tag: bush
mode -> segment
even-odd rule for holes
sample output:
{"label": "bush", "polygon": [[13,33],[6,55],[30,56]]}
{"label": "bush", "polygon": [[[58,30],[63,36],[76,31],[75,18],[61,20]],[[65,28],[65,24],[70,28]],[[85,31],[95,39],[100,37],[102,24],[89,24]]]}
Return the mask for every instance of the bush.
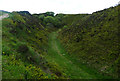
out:
{"label": "bush", "polygon": [[120,79],[120,55],[116,61],[115,61],[117,68],[118,79],[119,77]]}
{"label": "bush", "polygon": [[29,47],[25,44],[23,44],[19,43],[17,50],[17,52],[21,53],[21,55],[22,53],[26,60],[27,60],[32,63],[39,64],[41,63],[38,63],[42,60],[41,59],[39,55],[30,47]]}
{"label": "bush", "polygon": [[8,57],[11,53],[12,55],[12,53],[11,49],[7,46],[2,46],[2,55],[8,55]]}
{"label": "bush", "polygon": [[48,23],[50,23],[54,24],[55,20],[54,22],[54,17],[50,16],[48,16],[44,18],[44,22],[47,24]]}
{"label": "bush", "polygon": [[44,15],[40,15],[39,18],[40,19],[43,21],[45,16]]}
{"label": "bush", "polygon": [[19,46],[17,51],[20,53],[27,53],[29,51],[29,47],[28,49],[27,45],[23,44]]}
{"label": "bush", "polygon": [[54,28],[54,25],[51,23],[47,23],[46,26],[46,28]]}

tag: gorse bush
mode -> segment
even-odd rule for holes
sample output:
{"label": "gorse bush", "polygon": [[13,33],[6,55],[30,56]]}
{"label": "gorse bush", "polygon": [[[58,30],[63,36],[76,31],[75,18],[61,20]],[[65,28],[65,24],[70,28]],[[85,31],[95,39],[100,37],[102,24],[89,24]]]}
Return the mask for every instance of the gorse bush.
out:
{"label": "gorse bush", "polygon": [[[119,31],[118,33],[119,22],[118,24],[119,18],[118,20],[119,9],[120,5],[113,8],[108,8],[108,9],[93,13],[93,14],[70,15],[66,15],[63,19],[63,21],[62,21],[65,25],[61,31],[59,33],[59,38],[61,39],[61,43],[62,43],[69,54],[72,55],[77,56],[80,61],[81,62],[87,64],[87,65],[97,69],[99,72],[104,74],[112,76],[116,78],[118,73],[116,70],[118,68],[115,64],[116,61],[119,57],[119,48],[118,50],[119,44]],[[68,26],[66,29],[65,26]],[[104,67],[104,72],[103,70]]]}
{"label": "gorse bush", "polygon": [[[57,78],[55,77],[59,78],[53,73],[51,74],[46,72],[46,71],[41,69],[44,67],[46,67],[46,63],[47,63],[46,59],[43,58],[43,55],[46,54],[46,48],[47,44],[48,36],[47,36],[49,32],[42,24],[39,19],[40,18],[37,18],[27,12],[12,12],[9,18],[3,19],[3,26],[2,35],[3,39],[2,44],[3,66],[3,79],[38,79]],[[49,68],[45,69],[47,70]]]}
{"label": "gorse bush", "polygon": [[[119,34],[118,28],[120,25],[118,22],[119,21],[118,16],[120,12],[120,5],[117,5],[119,6],[109,8],[107,9],[90,14],[60,14],[54,15],[54,12],[49,12],[37,14],[31,14],[27,11],[15,12],[9,13],[10,17],[2,20],[3,24],[2,31],[2,57],[3,55],[2,61],[3,59],[2,68],[2,78],[5,79],[65,79],[69,79],[68,78],[72,79],[77,77],[81,79],[82,78],[98,78],[96,77],[104,78],[108,76],[115,78],[119,78],[120,76],[120,64],[119,45],[120,47],[119,40],[118,42],[119,38],[120,32]],[[97,72],[91,71],[93,70],[88,69],[89,67]],[[101,74],[105,75],[105,77],[101,76],[98,75]],[[63,45],[65,49],[64,50],[61,44],[63,44]],[[57,30],[59,31],[55,32],[53,32]]]}
{"label": "gorse bush", "polygon": [[17,50],[18,52],[23,53],[27,53],[29,51],[29,47],[28,49],[27,45],[23,44],[19,46]]}
{"label": "gorse bush", "polygon": [[40,60],[41,57],[36,53],[35,52],[30,46],[29,48],[26,44],[22,44],[22,42],[20,45],[18,44],[17,52],[24,56],[26,59],[27,60],[31,62],[32,63],[38,64],[39,66],[39,63],[41,59]]}
{"label": "gorse bush", "polygon": [[2,54],[4,55],[8,55],[6,56],[12,55],[12,52],[10,48],[6,46],[2,46]]}

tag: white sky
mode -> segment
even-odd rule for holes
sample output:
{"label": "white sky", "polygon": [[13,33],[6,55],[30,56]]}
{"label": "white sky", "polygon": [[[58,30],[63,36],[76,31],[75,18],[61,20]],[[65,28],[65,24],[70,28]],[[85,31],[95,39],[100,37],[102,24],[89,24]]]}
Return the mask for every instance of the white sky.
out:
{"label": "white sky", "polygon": [[31,13],[41,13],[49,11],[52,11],[56,13],[62,13],[71,14],[86,13],[90,13],[100,10],[107,8],[108,8],[117,4],[118,4],[119,0],[0,0],[0,10],[11,11],[9,12],[14,11],[29,11]]}

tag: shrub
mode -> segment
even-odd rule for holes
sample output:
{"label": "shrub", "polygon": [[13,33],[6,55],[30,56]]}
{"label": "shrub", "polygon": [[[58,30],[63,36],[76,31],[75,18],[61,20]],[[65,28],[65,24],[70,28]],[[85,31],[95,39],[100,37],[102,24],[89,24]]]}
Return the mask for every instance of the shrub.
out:
{"label": "shrub", "polygon": [[27,53],[29,51],[29,47],[28,49],[27,45],[23,44],[19,46],[17,50],[19,53]]}
{"label": "shrub", "polygon": [[51,23],[47,23],[46,26],[46,28],[54,28],[54,25]]}
{"label": "shrub", "polygon": [[40,19],[43,21],[45,16],[44,15],[40,15],[39,18]]}
{"label": "shrub", "polygon": [[120,76],[120,55],[117,60],[115,61],[117,68],[117,72],[119,78]]}
{"label": "shrub", "polygon": [[2,54],[4,55],[8,55],[8,57],[11,53],[12,55],[12,53],[11,49],[7,46],[2,46]]}
{"label": "shrub", "polygon": [[42,60],[41,59],[39,55],[30,47],[29,47],[25,44],[20,44],[19,42],[18,46],[17,51],[22,54],[24,55],[25,59],[32,63],[39,64],[41,63],[38,63]]}

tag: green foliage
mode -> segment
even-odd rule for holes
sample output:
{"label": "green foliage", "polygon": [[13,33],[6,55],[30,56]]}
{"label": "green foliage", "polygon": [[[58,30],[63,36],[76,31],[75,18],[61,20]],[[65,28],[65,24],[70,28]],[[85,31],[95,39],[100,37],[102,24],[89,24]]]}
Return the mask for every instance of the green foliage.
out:
{"label": "green foliage", "polygon": [[[65,24],[64,28],[59,32],[59,38],[61,39],[61,43],[62,43],[69,54],[78,57],[79,60],[84,63],[91,67],[92,67],[98,70],[98,72],[102,73],[106,75],[112,76],[115,78],[117,78],[117,74],[118,74],[116,70],[117,68],[117,66],[113,67],[115,64],[116,58],[117,60],[119,55],[118,50],[119,44],[118,40],[119,35],[118,34],[118,25],[119,27],[118,18],[118,14],[119,14],[118,10],[120,6],[115,6],[117,7],[111,8],[97,12],[93,13],[94,14],[80,15],[68,15],[64,16],[63,21],[64,25]],[[66,25],[67,27],[66,29],[65,27]]]}
{"label": "green foliage", "polygon": [[54,22],[54,17],[50,16],[48,16],[44,18],[44,22],[46,23],[50,23],[54,24],[55,20]]}
{"label": "green foliage", "polygon": [[[118,26],[120,26],[118,22],[118,15],[120,12],[119,8],[120,6],[116,6],[115,8],[111,7],[111,8],[96,12],[92,14],[58,14],[54,17],[54,12],[49,12],[38,14],[31,15],[28,11],[15,12],[9,13],[10,17],[9,18],[3,19],[2,36],[2,54],[3,58],[2,71],[3,79],[65,79],[72,78],[70,79],[83,78],[110,78],[108,77],[119,78],[120,76],[119,68],[120,66],[119,47],[120,45],[118,40],[118,36],[120,35],[118,31]],[[59,28],[60,28],[58,32],[59,34],[58,38],[57,37],[57,33],[53,32],[48,36],[49,33],[58,29]],[[100,73],[106,76],[104,77],[99,75],[99,72]],[[93,70],[93,71],[89,69],[89,67],[95,70]],[[59,40],[57,39],[60,38],[61,42],[60,44]],[[65,49],[61,46],[62,43]],[[98,72],[93,72],[96,71]]]}
{"label": "green foliage", "polygon": [[39,18],[40,19],[43,21],[45,16],[44,15],[40,15]]}
{"label": "green foliage", "polygon": [[46,28],[54,28],[54,25],[51,23],[47,23],[46,26]]}
{"label": "green foliage", "polygon": [[2,67],[3,71],[2,69],[3,74],[2,72],[3,79],[43,79],[54,78],[55,76],[54,75],[49,77],[48,76],[47,74],[40,69],[40,67],[38,67],[32,64],[30,64],[26,62],[22,62],[22,60],[21,59],[17,60],[15,58],[16,55],[10,55],[9,57],[5,56],[3,56],[3,66]]}
{"label": "green foliage", "polygon": [[66,79],[67,77],[65,76],[67,76],[71,79],[83,79],[81,78],[86,79],[98,79],[98,78],[100,79],[105,78],[103,79],[107,78],[107,79],[111,77],[107,77],[102,75],[94,69],[92,69],[92,68],[85,65],[79,62],[81,61],[75,58],[78,58],[74,55],[70,56],[65,50],[63,46],[62,46],[60,42],[57,38],[58,33],[54,32],[49,35],[49,40],[48,55],[47,53],[46,58],[49,62],[54,63],[55,63],[55,65],[51,65],[53,66],[49,69],[51,70],[57,74],[58,74],[59,77],[62,73],[62,77],[64,75]]}
{"label": "green foliage", "polygon": [[54,25],[54,28],[61,28],[63,26],[62,21],[62,20],[64,16],[64,14],[58,14],[54,16],[54,12],[45,12],[47,13],[34,14],[34,17],[39,18],[41,22],[42,25],[48,28],[52,28],[52,30]]}
{"label": "green foliage", "polygon": [[21,15],[15,12],[11,13],[14,15],[12,17],[13,21],[21,22],[25,23],[25,21]]}
{"label": "green foliage", "polygon": [[59,20],[55,17],[49,16],[48,16],[44,18],[44,23],[47,25],[49,23],[53,25],[53,26],[58,28],[62,25],[59,24],[61,24]]}
{"label": "green foliage", "polygon": [[2,55],[8,55],[8,56],[12,54],[12,53],[9,47],[5,46],[2,46]]}
{"label": "green foliage", "polygon": [[[43,56],[46,54],[47,51],[46,50],[48,38],[47,37],[48,33],[49,33],[47,29],[43,27],[43,26],[40,21],[39,23],[39,18],[37,18],[33,16],[27,12],[12,12],[10,17],[5,19],[3,19],[3,24],[2,35],[3,39],[2,44],[3,51],[2,49],[3,61],[3,79],[42,79],[53,78],[51,79],[60,78],[56,76],[56,74],[49,72],[45,71],[50,68],[45,69],[44,67],[46,67],[47,63],[46,58],[45,60]],[[54,67],[53,68],[54,70]]]}
{"label": "green foliage", "polygon": [[46,12],[47,17],[48,16],[52,16],[53,17],[55,13],[53,12]]}
{"label": "green foliage", "polygon": [[17,51],[21,53],[25,53],[29,51],[29,48],[25,45],[24,44],[19,46]]}

